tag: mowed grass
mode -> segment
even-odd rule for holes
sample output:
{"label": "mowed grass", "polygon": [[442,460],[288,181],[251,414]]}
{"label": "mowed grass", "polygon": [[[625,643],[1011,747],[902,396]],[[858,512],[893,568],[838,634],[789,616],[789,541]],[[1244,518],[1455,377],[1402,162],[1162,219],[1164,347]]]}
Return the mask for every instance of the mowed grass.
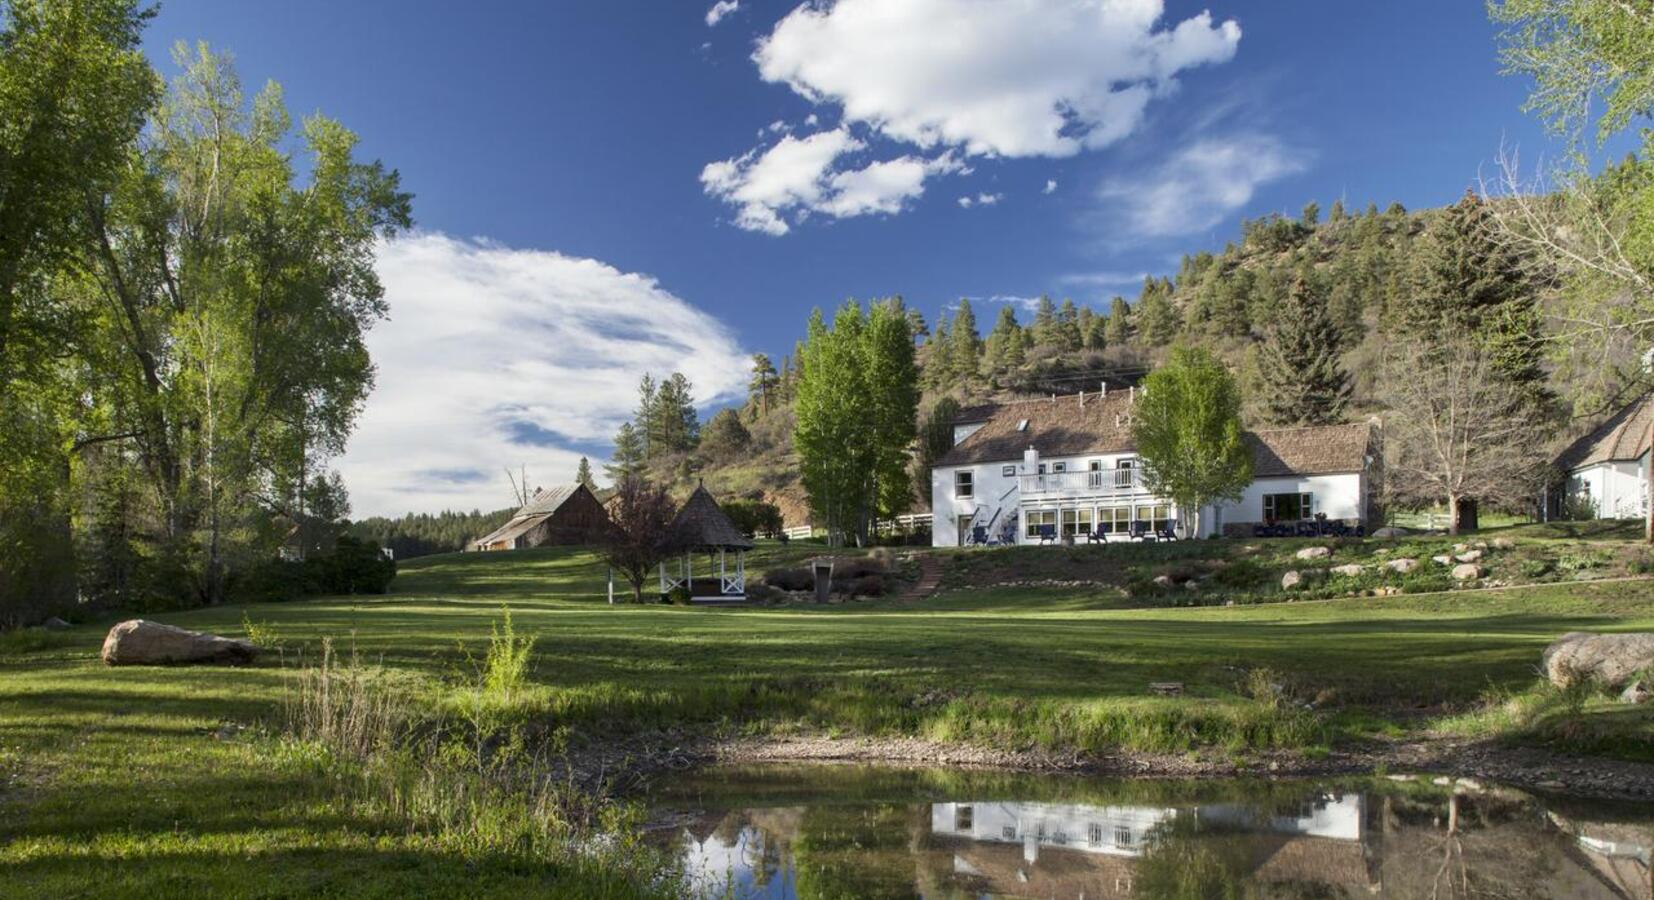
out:
{"label": "mowed grass", "polygon": [[[1452,727],[1495,736],[1520,732],[1520,717],[1475,713],[1533,693],[1541,649],[1562,632],[1654,630],[1654,582],[1631,581],[1224,608],[1118,609],[1107,596],[1064,588],[955,590],[925,602],[717,609],[605,603],[604,569],[586,552],[560,549],[407,561],[389,596],[222,607],[154,617],[171,624],[239,636],[248,622],[281,646],[249,668],[105,668],[96,657],[107,622],[61,632],[0,636],[0,896],[378,896],[522,893],[627,897],[636,886],[601,869],[544,869],[457,851],[353,805],[337,781],[260,734],[259,723],[273,723],[292,670],[315,657],[323,637],[440,706],[485,654],[491,630],[508,604],[518,634],[535,638],[516,719],[579,740],[600,741],[659,728],[717,731],[898,734],[1011,747],[1237,753],[1280,747],[1311,750],[1380,730],[1423,729],[1451,715]],[[1654,713],[1587,704],[1586,714],[1605,724],[1589,747],[1611,753],[1654,744]],[[765,546],[753,568],[796,564],[817,548]],[[1187,685],[1183,699],[1152,696],[1148,685],[1166,680]]]}

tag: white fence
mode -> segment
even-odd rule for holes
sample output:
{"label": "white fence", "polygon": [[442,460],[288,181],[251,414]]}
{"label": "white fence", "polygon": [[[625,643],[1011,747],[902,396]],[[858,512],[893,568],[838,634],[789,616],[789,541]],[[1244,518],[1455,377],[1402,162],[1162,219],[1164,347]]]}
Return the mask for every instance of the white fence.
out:
{"label": "white fence", "polygon": [[[881,532],[898,531],[909,531],[932,527],[933,517],[932,513],[912,513],[899,515],[893,519],[880,521],[876,526],[876,530]],[[798,540],[807,539],[815,535],[814,525],[807,524],[783,529],[783,532],[789,540]]]}

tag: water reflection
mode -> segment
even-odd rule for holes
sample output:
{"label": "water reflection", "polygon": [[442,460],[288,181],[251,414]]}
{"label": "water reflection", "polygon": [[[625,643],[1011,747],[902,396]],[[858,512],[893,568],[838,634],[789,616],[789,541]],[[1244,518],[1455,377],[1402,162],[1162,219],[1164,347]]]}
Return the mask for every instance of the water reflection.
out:
{"label": "water reflection", "polygon": [[[956,774],[806,769],[716,773],[657,797],[659,835],[680,848],[685,874],[703,896],[754,898],[1047,897],[1101,898],[1570,897],[1654,900],[1650,869],[1654,833],[1648,811],[1582,806],[1547,810],[1523,794],[1478,786],[1383,782],[1339,785],[1112,783],[991,779],[983,785]],[[1032,787],[1037,799],[1007,799],[1009,792]]]}

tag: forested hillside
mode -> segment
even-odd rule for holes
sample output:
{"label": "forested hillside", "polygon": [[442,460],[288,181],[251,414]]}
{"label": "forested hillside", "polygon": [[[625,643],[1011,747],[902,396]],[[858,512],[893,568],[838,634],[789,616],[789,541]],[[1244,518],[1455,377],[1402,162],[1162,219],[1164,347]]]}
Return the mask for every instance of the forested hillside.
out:
{"label": "forested hillside", "polygon": [[[1603,409],[1619,401],[1628,382],[1620,373],[1637,360],[1634,347],[1605,344],[1594,365],[1577,372],[1546,356],[1539,338],[1550,293],[1522,259],[1501,247],[1493,236],[1489,202],[1470,194],[1451,207],[1410,212],[1399,204],[1353,210],[1336,201],[1325,211],[1310,202],[1297,218],[1273,215],[1243,222],[1241,237],[1218,251],[1185,255],[1174,276],[1146,278],[1135,297],[1116,296],[1105,302],[1042,297],[1032,304],[960,302],[928,321],[916,310],[907,311],[919,346],[921,445],[931,419],[943,441],[944,399],[963,404],[1131,383],[1160,362],[1169,347],[1182,341],[1211,349],[1239,374],[1246,398],[1245,417],[1250,427],[1360,419],[1392,408],[1383,376],[1386,355],[1419,340],[1433,340],[1454,321],[1500,352],[1500,369],[1532,395],[1534,421],[1556,447],[1579,432]],[[792,445],[799,346],[776,367],[766,355],[756,356],[747,403],[720,412],[704,425],[700,440],[633,457],[638,470],[685,491],[701,478],[719,495],[767,500],[781,507],[790,525],[808,521],[808,510]],[[928,508],[923,446],[915,463],[915,509]]]}
{"label": "forested hillside", "polygon": [[376,516],[353,522],[349,530],[353,536],[390,548],[399,560],[434,554],[464,550],[467,542],[495,530],[511,518],[516,509],[507,508],[485,513],[477,510],[466,512],[444,511],[435,514],[411,513],[395,518]]}

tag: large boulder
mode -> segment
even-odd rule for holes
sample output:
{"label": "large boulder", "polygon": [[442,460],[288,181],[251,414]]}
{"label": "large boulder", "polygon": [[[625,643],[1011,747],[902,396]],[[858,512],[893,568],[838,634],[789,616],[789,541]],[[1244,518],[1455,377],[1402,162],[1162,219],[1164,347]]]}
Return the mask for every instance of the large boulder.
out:
{"label": "large boulder", "polygon": [[1592,680],[1611,688],[1617,688],[1631,681],[1637,674],[1654,668],[1654,633],[1600,634],[1572,632],[1564,635],[1545,649],[1542,657],[1544,672],[1553,685],[1566,686],[1581,681]]}
{"label": "large boulder", "polygon": [[1326,558],[1330,556],[1332,552],[1330,548],[1323,546],[1313,546],[1298,550],[1295,555],[1298,560],[1309,560]]}
{"label": "large boulder", "polygon": [[1483,551],[1478,549],[1474,549],[1456,554],[1454,558],[1461,563],[1475,563],[1480,561],[1483,556]]}
{"label": "large boulder", "polygon": [[1413,571],[1419,564],[1417,559],[1403,557],[1387,561],[1380,567],[1387,571],[1401,574],[1405,574]]}
{"label": "large boulder", "polygon": [[102,660],[109,665],[159,665],[201,663],[242,664],[253,662],[259,649],[250,642],[197,632],[140,619],[119,622],[109,631],[102,649]]}
{"label": "large boulder", "polygon": [[1482,577],[1483,573],[1481,567],[1473,563],[1463,563],[1453,567],[1450,573],[1452,578],[1459,581],[1464,581],[1473,580]]}
{"label": "large boulder", "polygon": [[1329,571],[1334,574],[1346,577],[1359,577],[1364,571],[1364,566],[1352,563],[1333,567]]}

